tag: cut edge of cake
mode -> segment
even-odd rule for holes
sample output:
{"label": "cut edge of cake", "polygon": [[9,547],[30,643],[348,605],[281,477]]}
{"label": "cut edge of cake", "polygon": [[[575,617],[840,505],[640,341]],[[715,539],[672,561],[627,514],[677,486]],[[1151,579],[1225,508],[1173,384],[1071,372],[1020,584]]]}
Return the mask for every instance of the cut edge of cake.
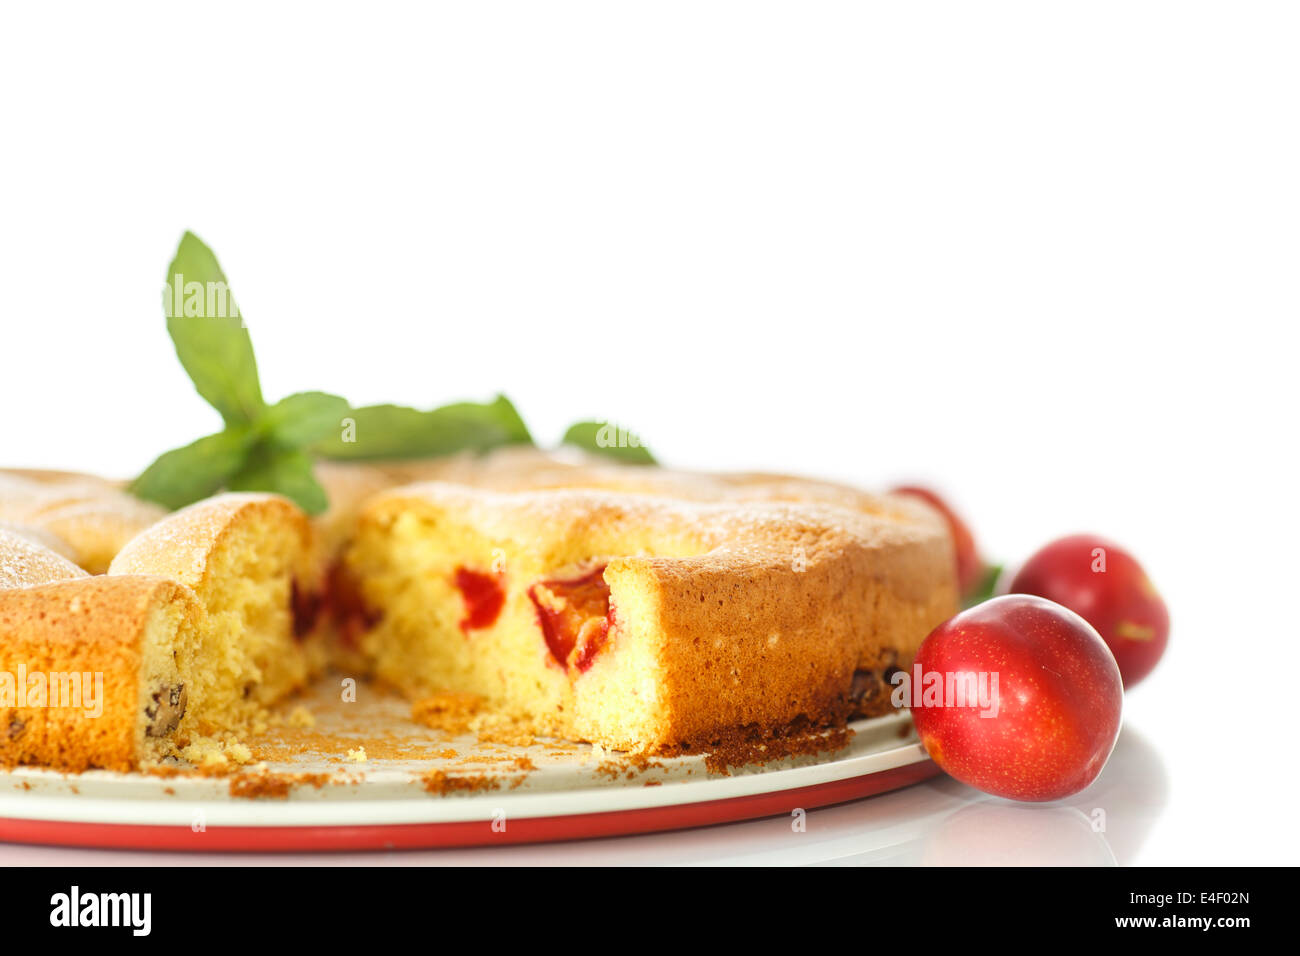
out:
{"label": "cut edge of cake", "polygon": [[[794,726],[833,727],[855,714],[881,713],[886,702],[875,692],[892,667],[906,667],[925,633],[956,610],[951,545],[942,524],[924,509],[880,515],[784,501],[690,502],[642,494],[572,489],[496,493],[436,481],[380,494],[363,512],[343,566],[361,600],[352,610],[362,621],[344,631],[360,637],[358,648],[378,676],[413,698],[446,690],[471,692],[534,721],[539,730],[620,750],[659,753],[702,751],[738,736],[772,737]],[[477,591],[495,589],[493,618],[476,621]]]}

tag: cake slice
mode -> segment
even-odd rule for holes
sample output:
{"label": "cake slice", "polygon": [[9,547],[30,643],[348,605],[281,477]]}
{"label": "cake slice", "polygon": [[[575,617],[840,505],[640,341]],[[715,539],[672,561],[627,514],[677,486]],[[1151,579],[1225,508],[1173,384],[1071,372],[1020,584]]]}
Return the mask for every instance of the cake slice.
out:
{"label": "cake slice", "polygon": [[303,512],[284,498],[267,494],[222,494],[171,514],[132,539],[113,560],[108,575],[147,575],[165,578],[192,590],[202,610],[196,651],[185,675],[190,705],[181,727],[182,734],[209,735],[245,728],[260,715],[261,709],[303,686],[320,661],[316,608],[320,574],[313,560],[311,526]]}
{"label": "cake slice", "polygon": [[176,754],[176,734],[187,707],[186,672],[192,665],[201,610],[188,589],[163,579],[138,577],[96,578],[40,542],[46,533],[0,526],[0,765],[33,764],[71,771],[99,768],[126,770]]}
{"label": "cake slice", "polygon": [[[952,546],[941,520],[927,509],[895,499],[823,494],[836,503],[780,500],[783,479],[689,476],[647,468],[569,473],[567,483],[619,487],[492,491],[468,485],[478,480],[507,487],[552,483],[538,468],[507,469],[488,461],[455,476],[466,484],[430,482],[381,493],[364,508],[337,580],[344,638],[372,665],[375,674],[415,699],[447,690],[481,695],[493,707],[528,717],[539,730],[622,750],[658,753],[709,750],[735,739],[768,740],[796,727],[831,727],[855,713],[880,712],[881,699],[868,700],[890,667],[907,667],[923,636],[956,609]],[[792,479],[786,497],[817,497]]]}
{"label": "cake slice", "polygon": [[31,764],[75,772],[93,768],[128,770],[175,754],[177,731],[188,706],[185,671],[195,656],[200,609],[191,594],[174,582],[144,577],[80,577],[0,591],[0,766]]}

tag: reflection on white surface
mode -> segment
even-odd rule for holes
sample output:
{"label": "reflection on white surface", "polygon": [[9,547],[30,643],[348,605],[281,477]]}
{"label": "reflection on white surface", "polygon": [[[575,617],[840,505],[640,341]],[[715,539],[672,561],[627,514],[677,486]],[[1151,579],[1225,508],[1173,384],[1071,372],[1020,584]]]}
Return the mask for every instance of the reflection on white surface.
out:
{"label": "reflection on white surface", "polygon": [[925,865],[1033,866],[1054,865],[1115,866],[1116,860],[1102,832],[1095,829],[1090,818],[1077,808],[1066,806],[1023,807],[1006,804],[981,802],[964,807],[949,816],[925,838],[920,862]]}
{"label": "reflection on white surface", "polygon": [[0,865],[340,865],[754,865],[1055,865],[1110,866],[1132,863],[1167,799],[1166,772],[1154,748],[1138,732],[1126,727],[1105,772],[1091,788],[1068,800],[1045,805],[1024,805],[986,796],[944,776],[906,789],[834,807],[807,812],[805,831],[796,832],[789,817],[780,817],[698,829],[601,840],[491,848],[370,853],[204,855],[0,845]]}

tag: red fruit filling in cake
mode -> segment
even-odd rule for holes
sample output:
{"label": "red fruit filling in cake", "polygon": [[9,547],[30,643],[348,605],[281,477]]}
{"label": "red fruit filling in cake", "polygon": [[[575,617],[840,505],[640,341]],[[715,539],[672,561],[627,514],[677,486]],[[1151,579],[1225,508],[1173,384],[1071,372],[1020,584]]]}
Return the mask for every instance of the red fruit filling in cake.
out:
{"label": "red fruit filling in cake", "polygon": [[567,670],[585,672],[590,668],[596,656],[606,643],[612,621],[609,586],[604,579],[605,565],[575,579],[542,581],[532,586],[528,593],[536,608],[544,638],[554,660]]}
{"label": "red fruit filling in cake", "polygon": [[465,615],[460,623],[461,630],[468,635],[470,631],[484,629],[495,623],[505,602],[505,591],[499,575],[484,573],[461,567],[455,571],[455,581],[464,601]]}
{"label": "red fruit filling in cake", "polygon": [[379,622],[381,615],[367,606],[361,594],[360,589],[353,575],[348,572],[343,563],[339,562],[332,567],[328,575],[325,598],[325,603],[336,623],[340,639],[344,646],[353,649],[359,648],[361,637]]}
{"label": "red fruit filling in cake", "polygon": [[295,578],[291,583],[290,601],[294,639],[301,641],[314,631],[319,620],[323,605],[321,594],[304,586]]}

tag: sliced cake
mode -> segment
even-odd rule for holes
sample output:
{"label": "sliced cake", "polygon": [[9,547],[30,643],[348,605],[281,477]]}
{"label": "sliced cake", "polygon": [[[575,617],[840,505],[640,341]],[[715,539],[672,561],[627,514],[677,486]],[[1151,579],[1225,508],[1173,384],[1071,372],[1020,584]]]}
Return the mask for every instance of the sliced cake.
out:
{"label": "sliced cake", "polygon": [[311,546],[312,534],[308,519],[295,505],[275,495],[243,493],[218,495],[170,515],[130,541],[111,563],[108,576],[141,574],[165,578],[190,588],[202,609],[197,652],[185,675],[190,703],[181,732],[205,735],[243,728],[265,707],[304,685],[312,671],[320,666],[323,649],[313,639],[316,627],[312,596],[319,591],[319,576]]}
{"label": "sliced cake", "polygon": [[[909,667],[918,644],[957,604],[952,544],[941,516],[911,499],[871,495],[843,486],[773,475],[704,475],[512,450],[402,465],[322,467],[332,509],[314,523],[286,499],[264,494],[222,494],[157,520],[117,501],[115,487],[29,473],[0,474],[0,499],[8,524],[0,527],[0,763],[34,763],[65,769],[134,767],[177,756],[196,763],[248,759],[240,736],[256,731],[267,707],[301,687],[328,664],[389,682],[418,703],[451,692],[527,722],[539,732],[645,754],[712,750],[739,741],[775,741],[798,731],[837,727],[850,716],[885,712],[890,669]],[[42,708],[5,690],[4,668],[103,675],[102,716],[73,708]],[[103,513],[90,525],[46,521],[76,499],[83,488]],[[65,504],[53,508],[48,490],[61,485]],[[114,537],[140,523],[145,527],[123,544]],[[86,575],[103,563],[108,575]]]}
{"label": "sliced cake", "polygon": [[[757,477],[709,478],[625,467],[602,476],[590,471],[573,483],[639,483],[639,491],[561,488],[500,493],[443,481],[411,486],[380,494],[364,510],[342,566],[346,639],[373,665],[374,673],[414,698],[447,690],[478,693],[494,706],[523,714],[545,731],[622,750],[661,752],[708,749],[739,734],[761,739],[794,726],[832,726],[853,713],[880,712],[880,681],[891,666],[907,667],[924,634],[956,610],[952,546],[942,522],[930,510],[899,500],[864,496],[852,507],[782,501],[780,483]],[[517,471],[497,484],[527,485],[532,478]]]}
{"label": "sliced cake", "polygon": [[[185,671],[195,655],[200,608],[185,587],[158,578],[82,576],[0,590],[0,766],[31,764],[71,771],[99,768],[126,770],[176,754],[176,734],[187,704]],[[54,564],[45,557],[45,571]]]}

